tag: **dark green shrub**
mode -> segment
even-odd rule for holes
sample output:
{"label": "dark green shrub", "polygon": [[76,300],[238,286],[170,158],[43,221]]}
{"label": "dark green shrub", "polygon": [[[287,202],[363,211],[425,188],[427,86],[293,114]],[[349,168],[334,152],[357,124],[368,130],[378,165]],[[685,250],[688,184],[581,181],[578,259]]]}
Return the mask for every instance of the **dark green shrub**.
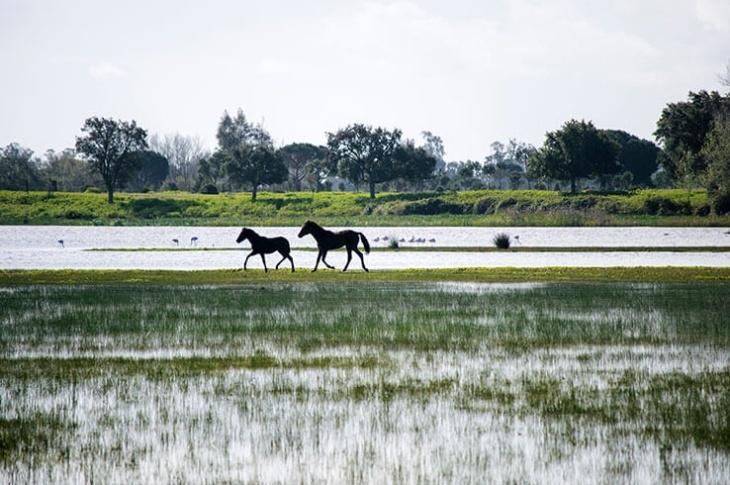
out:
{"label": "dark green shrub", "polygon": [[207,184],[201,188],[200,193],[202,194],[211,195],[215,195],[219,194],[219,192],[215,184]]}
{"label": "dark green shrub", "polygon": [[674,200],[664,197],[652,197],[646,199],[644,203],[644,209],[647,214],[656,215],[689,215],[693,212],[691,206],[687,201],[679,203]]}
{"label": "dark green shrub", "polygon": [[490,214],[494,213],[494,212],[499,200],[494,197],[483,197],[475,202],[472,208],[472,214]]}
{"label": "dark green shrub", "polygon": [[704,217],[709,215],[711,212],[711,206],[708,204],[702,204],[695,209],[695,215]]}
{"label": "dark green shrub", "polygon": [[142,199],[133,199],[128,202],[128,206],[134,216],[147,219],[163,217],[168,216],[172,213],[182,213],[187,207],[200,205],[199,202],[191,200],[178,200],[151,198],[146,198]]}
{"label": "dark green shrub", "polygon": [[499,233],[493,237],[493,242],[496,247],[500,249],[508,249],[511,244],[511,240],[509,235],[505,233]]}
{"label": "dark green shrub", "polygon": [[718,194],[713,199],[713,208],[716,215],[722,215],[726,214],[730,212],[730,194]]}

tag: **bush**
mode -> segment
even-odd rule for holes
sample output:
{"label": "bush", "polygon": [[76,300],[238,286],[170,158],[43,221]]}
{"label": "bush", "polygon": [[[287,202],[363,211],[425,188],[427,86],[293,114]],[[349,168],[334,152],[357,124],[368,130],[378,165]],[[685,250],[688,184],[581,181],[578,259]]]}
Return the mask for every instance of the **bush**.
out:
{"label": "bush", "polygon": [[720,194],[715,196],[713,200],[713,207],[715,214],[720,215],[724,215],[730,212],[730,194]]}
{"label": "bush", "polygon": [[511,240],[509,235],[505,233],[499,233],[493,238],[493,242],[496,247],[500,249],[509,249],[511,244]]}
{"label": "bush", "polygon": [[664,197],[649,197],[644,202],[644,209],[646,213],[653,215],[676,215],[681,214],[688,215],[692,213],[692,208],[688,202],[679,203],[674,200]]}
{"label": "bush", "polygon": [[219,194],[219,192],[215,184],[206,184],[200,191],[201,194],[211,195],[215,195]]}
{"label": "bush", "polygon": [[472,214],[491,214],[495,212],[495,209],[498,204],[498,199],[494,197],[483,197],[475,202],[472,208]]}
{"label": "bush", "polygon": [[697,207],[695,211],[695,215],[704,217],[709,215],[711,211],[711,206],[708,204],[703,204],[698,207]]}
{"label": "bush", "polygon": [[393,237],[389,239],[388,247],[391,249],[398,249],[399,247],[399,242],[397,238],[395,237]]}

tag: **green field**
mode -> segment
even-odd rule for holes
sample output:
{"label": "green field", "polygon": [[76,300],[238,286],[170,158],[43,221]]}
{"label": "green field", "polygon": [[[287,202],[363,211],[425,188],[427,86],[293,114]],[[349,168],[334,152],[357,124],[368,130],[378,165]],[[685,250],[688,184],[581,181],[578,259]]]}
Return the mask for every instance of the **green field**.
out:
{"label": "green field", "polygon": [[640,190],[618,194],[583,193],[572,195],[549,191],[506,190],[502,191],[490,190],[440,193],[382,193],[374,200],[361,193],[260,193],[257,202],[252,202],[248,193],[234,193],[207,195],[173,192],[141,194],[118,193],[113,205],[106,204],[106,194],[77,193],[13,192],[0,191],[0,223],[6,224],[231,225],[263,226],[267,225],[296,226],[311,218],[326,225],[393,226],[413,225],[530,226],[598,226],[647,225],[670,226],[730,226],[730,216],[713,216],[706,192],[702,190],[658,190]]}
{"label": "green field", "polygon": [[[0,287],[0,482],[161,482],[273,482],[284,476],[296,483],[331,482],[415,483],[422,482],[489,483],[583,482],[589,476],[611,483],[724,482],[730,474],[730,286],[725,270],[664,269],[664,280],[687,278],[690,282],[599,283],[583,282],[506,283],[385,281],[390,278],[418,277],[419,272],[352,273],[359,281],[331,272],[306,282],[267,280],[262,272],[190,272],[190,279],[174,280],[184,272],[150,272],[146,285],[118,283],[133,276],[121,271],[116,285],[109,280],[114,272],[3,272]],[[25,284],[87,281],[80,274],[93,275],[86,284]],[[459,273],[431,273],[431,279],[447,279]],[[604,270],[606,279],[629,274]],[[497,275],[477,272],[472,280]],[[574,280],[584,273],[567,270]]]}

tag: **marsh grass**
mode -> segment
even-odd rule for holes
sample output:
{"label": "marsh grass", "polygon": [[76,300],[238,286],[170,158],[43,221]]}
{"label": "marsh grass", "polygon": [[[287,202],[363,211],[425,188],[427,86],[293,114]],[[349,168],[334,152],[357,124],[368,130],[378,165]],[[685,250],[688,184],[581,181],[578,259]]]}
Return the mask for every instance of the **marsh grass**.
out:
{"label": "marsh grass", "polygon": [[0,482],[238,482],[275,483],[285,479],[305,483],[552,482],[556,481],[685,482],[699,476],[710,482],[722,482],[730,472],[730,284],[721,282],[666,283],[553,283],[482,284],[363,281],[224,286],[195,285],[12,286],[0,294]]}

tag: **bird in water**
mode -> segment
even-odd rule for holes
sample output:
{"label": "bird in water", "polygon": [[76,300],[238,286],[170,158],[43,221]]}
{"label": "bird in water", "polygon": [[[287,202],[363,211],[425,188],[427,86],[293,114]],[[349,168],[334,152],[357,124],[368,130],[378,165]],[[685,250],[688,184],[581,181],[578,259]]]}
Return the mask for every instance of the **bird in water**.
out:
{"label": "bird in water", "polygon": [[176,237],[175,239],[172,239],[172,242],[177,246],[179,246],[179,241]]}
{"label": "bird in water", "polygon": [[58,243],[61,247],[65,247],[64,242],[65,241],[61,239],[61,240],[56,241],[58,242]]}
{"label": "bird in water", "polygon": [[195,236],[191,238],[191,246],[196,246],[198,241],[198,237],[196,236]]}

